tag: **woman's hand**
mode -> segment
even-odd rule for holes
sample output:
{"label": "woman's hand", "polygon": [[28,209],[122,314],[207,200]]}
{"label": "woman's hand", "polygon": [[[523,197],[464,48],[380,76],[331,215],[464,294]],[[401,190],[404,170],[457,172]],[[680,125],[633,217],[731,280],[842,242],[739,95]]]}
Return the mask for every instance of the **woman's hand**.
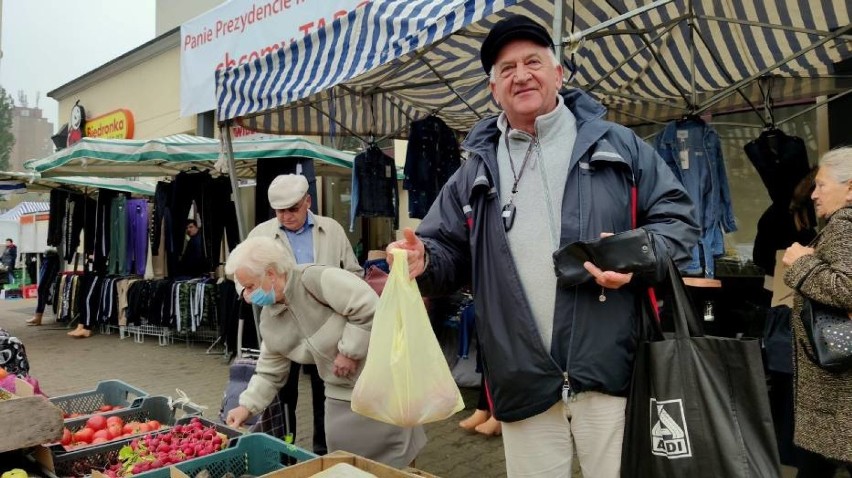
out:
{"label": "woman's hand", "polygon": [[797,260],[803,256],[813,254],[815,249],[803,246],[797,242],[786,249],[785,253],[782,258],[783,265],[790,266]]}
{"label": "woman's hand", "polygon": [[226,419],[226,424],[231,427],[236,428],[240,427],[251,415],[250,411],[246,407],[242,406],[237,407],[232,409],[228,412]]}
{"label": "woman's hand", "polygon": [[354,374],[357,368],[358,362],[339,353],[338,354],[333,363],[333,372],[335,376],[347,378]]}

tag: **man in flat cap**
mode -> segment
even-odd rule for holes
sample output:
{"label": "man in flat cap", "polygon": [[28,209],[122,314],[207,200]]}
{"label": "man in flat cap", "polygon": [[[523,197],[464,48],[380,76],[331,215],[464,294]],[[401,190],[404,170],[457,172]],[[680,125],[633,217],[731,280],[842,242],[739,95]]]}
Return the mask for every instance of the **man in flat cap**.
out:
{"label": "man in flat cap", "polygon": [[[571,477],[574,446],[584,477],[618,478],[626,401],[635,351],[639,299],[651,281],[662,279],[670,257],[683,264],[697,239],[697,227],[692,215],[692,205],[683,187],[653,149],[627,128],[603,120],[607,110],[585,92],[571,88],[563,90],[563,68],[552,51],[553,43],[546,29],[526,16],[513,16],[496,23],[481,46],[481,61],[495,102],[504,110],[500,115],[477,122],[463,144],[470,157],[444,187],[416,232],[404,230],[405,238],[387,247],[407,249],[410,272],[426,294],[449,293],[472,281],[486,377],[493,402],[493,415],[503,423],[502,432],[509,477]],[[552,254],[562,245],[634,229],[632,187],[637,187],[638,224],[649,233],[655,244],[658,264],[656,277],[635,278],[630,274],[602,270],[586,262],[589,279],[575,286],[557,284]]]}
{"label": "man in flat cap", "polygon": [[[352,247],[341,225],[333,219],[313,214],[310,210],[312,200],[308,191],[309,185],[304,175],[287,174],[276,177],[267,189],[270,206],[275,210],[276,217],[258,225],[249,233],[247,237],[271,237],[281,242],[286,250],[293,255],[297,264],[313,263],[341,267],[362,277],[363,271],[356,258]],[[302,366],[311,379],[314,430],[313,451],[319,455],[327,452],[324,428],[324,384],[318,373],[315,365],[306,364]],[[298,398],[298,381],[300,364],[292,362],[288,381],[279,393],[280,400],[288,405],[289,424],[295,440],[296,420],[295,412]]]}

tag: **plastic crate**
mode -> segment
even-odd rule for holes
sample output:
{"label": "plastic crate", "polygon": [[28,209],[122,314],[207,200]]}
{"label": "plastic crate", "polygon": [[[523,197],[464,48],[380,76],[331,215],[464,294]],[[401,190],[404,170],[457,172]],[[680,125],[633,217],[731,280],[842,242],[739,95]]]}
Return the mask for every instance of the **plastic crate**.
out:
{"label": "plastic crate", "polygon": [[147,392],[119,380],[109,380],[99,382],[96,389],[77,393],[50,398],[50,402],[58,407],[68,414],[77,413],[83,415],[89,415],[97,412],[100,407],[106,405],[127,407],[137,398],[149,396]]}
{"label": "plastic crate", "polygon": [[[180,463],[173,466],[191,477],[196,476],[201,470],[207,469],[211,477],[221,477],[227,473],[231,473],[238,477],[244,475],[260,476],[284,468],[283,462],[289,458],[294,459],[299,462],[315,459],[317,455],[268,435],[259,433],[245,435],[232,440],[228,448],[219,452],[203,457],[197,458]],[[133,476],[136,478],[170,478],[170,472],[168,468],[162,468]]]}
{"label": "plastic crate", "polygon": [[[203,410],[186,404],[181,404],[173,409],[169,407],[169,398],[162,396],[149,396],[136,399],[129,407],[113,411],[98,413],[106,417],[116,416],[121,417],[124,423],[135,421],[143,422],[149,420],[155,420],[164,425],[174,425],[178,419],[185,417],[201,416]],[[74,432],[84,427],[86,422],[90,416],[71,419],[65,422],[65,427]]]}
{"label": "plastic crate", "polygon": [[[94,470],[103,470],[117,460],[120,449],[139,436],[136,436],[74,451],[55,454],[52,458],[54,470],[43,469],[44,474],[51,478],[79,477],[88,476]],[[230,439],[240,436],[241,432],[203,418],[199,418],[205,426],[214,426],[217,431],[225,435]],[[186,424],[195,417],[185,417],[177,420],[175,424]],[[170,431],[166,428],[148,434],[160,434]]]}

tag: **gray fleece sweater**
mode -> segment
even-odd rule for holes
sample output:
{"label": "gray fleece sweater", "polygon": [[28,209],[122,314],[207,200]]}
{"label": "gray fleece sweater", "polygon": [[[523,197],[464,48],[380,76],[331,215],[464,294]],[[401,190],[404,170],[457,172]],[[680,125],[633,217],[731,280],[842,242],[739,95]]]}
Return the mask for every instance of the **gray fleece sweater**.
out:
{"label": "gray fleece sweater", "polygon": [[[577,134],[576,119],[568,108],[564,107],[562,96],[557,96],[558,104],[553,111],[536,119],[535,128],[537,133],[534,137],[523,131],[511,129],[504,112],[498,119],[498,127],[502,133],[498,143],[497,156],[500,177],[499,192],[501,203],[505,205],[509,201],[514,181],[510,159],[514,164],[515,173],[520,174],[521,166],[529,149],[531,154],[518,185],[518,190],[513,201],[516,208],[514,224],[508,233],[508,243],[546,351],[551,349],[555,300],[557,287],[552,258],[552,253],[558,248],[561,228],[561,207],[569,169],[569,162]],[[508,149],[506,138],[508,134]]]}

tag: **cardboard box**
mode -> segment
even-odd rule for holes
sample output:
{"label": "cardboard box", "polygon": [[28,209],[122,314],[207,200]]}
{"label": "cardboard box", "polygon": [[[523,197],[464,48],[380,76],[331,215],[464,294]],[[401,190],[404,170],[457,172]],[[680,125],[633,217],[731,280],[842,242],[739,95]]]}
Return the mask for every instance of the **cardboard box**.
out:
{"label": "cardboard box", "polygon": [[44,396],[36,396],[32,387],[29,383],[20,379],[16,379],[16,390],[11,399],[0,401],[0,452],[4,452],[61,440],[63,427],[62,411],[51,403]]}
{"label": "cardboard box", "polygon": [[337,451],[330,454],[276,471],[262,476],[262,478],[303,478],[310,477],[340,463],[345,463],[372,474],[379,478],[415,478],[419,477],[432,478],[438,477],[412,468],[401,470],[343,451]]}

